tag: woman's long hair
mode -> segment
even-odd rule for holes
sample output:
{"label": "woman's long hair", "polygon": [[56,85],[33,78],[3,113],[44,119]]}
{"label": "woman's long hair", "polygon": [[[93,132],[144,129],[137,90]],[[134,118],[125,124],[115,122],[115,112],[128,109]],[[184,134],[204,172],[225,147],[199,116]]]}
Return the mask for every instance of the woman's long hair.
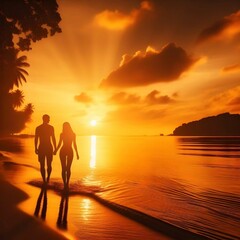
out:
{"label": "woman's long hair", "polygon": [[72,129],[70,124],[68,122],[64,122],[63,124],[63,128],[62,131],[63,135],[70,136],[74,136],[75,134]]}

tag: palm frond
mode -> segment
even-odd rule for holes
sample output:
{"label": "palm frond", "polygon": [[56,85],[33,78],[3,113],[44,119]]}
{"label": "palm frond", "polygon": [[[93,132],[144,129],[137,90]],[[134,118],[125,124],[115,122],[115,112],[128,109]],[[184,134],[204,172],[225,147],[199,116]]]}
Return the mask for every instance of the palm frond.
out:
{"label": "palm frond", "polygon": [[26,75],[29,75],[27,71],[21,68],[18,68],[18,71],[21,72]]}
{"label": "palm frond", "polygon": [[26,105],[24,109],[24,112],[27,114],[31,115],[34,111],[34,109],[33,111],[34,107],[32,103],[30,103]]}
{"label": "palm frond", "polygon": [[13,90],[10,94],[12,99],[12,104],[14,108],[17,108],[21,106],[24,102],[24,96],[23,91],[22,91],[18,89],[14,91]]}

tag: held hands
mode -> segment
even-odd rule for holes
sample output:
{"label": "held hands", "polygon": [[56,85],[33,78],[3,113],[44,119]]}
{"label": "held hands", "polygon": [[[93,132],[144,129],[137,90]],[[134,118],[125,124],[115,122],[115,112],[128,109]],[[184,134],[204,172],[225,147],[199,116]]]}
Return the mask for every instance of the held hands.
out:
{"label": "held hands", "polygon": [[53,155],[56,155],[57,153],[57,149],[56,149],[53,151]]}
{"label": "held hands", "polygon": [[36,147],[35,152],[35,154],[39,155],[38,154],[38,149]]}

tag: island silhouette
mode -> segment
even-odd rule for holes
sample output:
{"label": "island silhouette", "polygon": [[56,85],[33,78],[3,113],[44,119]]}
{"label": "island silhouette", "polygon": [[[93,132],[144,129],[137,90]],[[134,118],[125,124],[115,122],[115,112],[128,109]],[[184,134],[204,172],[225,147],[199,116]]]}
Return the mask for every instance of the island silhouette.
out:
{"label": "island silhouette", "polygon": [[224,113],[223,113],[216,116],[211,116],[203,118],[199,120],[193,121],[188,123],[184,123],[173,131],[173,135],[176,136],[240,136],[240,114],[232,114],[228,112]]}

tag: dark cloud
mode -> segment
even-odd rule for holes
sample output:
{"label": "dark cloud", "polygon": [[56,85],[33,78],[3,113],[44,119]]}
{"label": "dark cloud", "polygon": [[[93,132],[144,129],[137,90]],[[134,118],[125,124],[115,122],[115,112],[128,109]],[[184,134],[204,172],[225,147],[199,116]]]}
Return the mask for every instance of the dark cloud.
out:
{"label": "dark cloud", "polygon": [[233,64],[235,65],[228,66],[223,68],[222,71],[225,72],[229,73],[230,72],[239,72],[240,70],[240,64]]}
{"label": "dark cloud", "polygon": [[80,95],[77,95],[73,98],[78,102],[86,104],[89,104],[93,102],[93,99],[85,93],[82,92]]}
{"label": "dark cloud", "polygon": [[172,97],[176,98],[179,97],[179,93],[177,92],[176,92],[172,94]]}
{"label": "dark cloud", "polygon": [[229,105],[233,106],[234,105],[238,105],[240,109],[240,96],[237,96],[232,99],[231,100],[228,104]]}
{"label": "dark cloud", "polygon": [[138,96],[135,94],[129,94],[125,92],[121,92],[117,93],[112,96],[108,100],[109,103],[116,104],[124,105],[125,104],[134,104],[139,103],[140,99],[140,96]]}
{"label": "dark cloud", "polygon": [[207,28],[204,29],[200,34],[197,40],[197,43],[201,43],[207,41],[207,40],[218,39],[224,39],[226,38],[235,36],[235,35],[240,33],[240,11],[237,11],[237,12],[230,15],[218,21],[211,26]]}
{"label": "dark cloud", "polygon": [[168,82],[176,80],[186,71],[198,61],[199,59],[194,58],[186,53],[186,52],[182,47],[177,47],[174,43],[170,43],[163,48],[160,52],[158,52],[152,49],[148,48],[145,53],[137,52],[134,56],[125,58],[127,61],[122,60],[120,67],[116,70],[111,73],[108,77],[101,82],[100,87],[129,87],[144,86],[155,83],[160,82]]}
{"label": "dark cloud", "polygon": [[162,96],[159,96],[160,92],[156,90],[154,90],[148,94],[145,99],[146,102],[151,105],[158,104],[167,104],[175,102],[175,100],[166,95]]}
{"label": "dark cloud", "polygon": [[236,86],[238,87],[231,88],[218,94],[211,98],[209,102],[208,103],[208,109],[209,107],[212,109],[218,110],[218,112],[231,112],[231,113],[240,111],[240,86]]}
{"label": "dark cloud", "polygon": [[177,96],[175,92],[173,95],[173,98],[168,96],[169,95],[160,95],[160,92],[156,90],[153,90],[143,98],[136,94],[130,94],[122,91],[114,94],[106,101],[111,104],[122,105],[130,105],[134,104],[143,105],[151,105],[164,104],[168,104],[176,102],[174,98],[175,97]]}
{"label": "dark cloud", "polygon": [[239,113],[240,111],[240,99],[239,95],[234,97],[228,102],[227,106],[231,107],[230,108],[230,112],[234,112]]}

